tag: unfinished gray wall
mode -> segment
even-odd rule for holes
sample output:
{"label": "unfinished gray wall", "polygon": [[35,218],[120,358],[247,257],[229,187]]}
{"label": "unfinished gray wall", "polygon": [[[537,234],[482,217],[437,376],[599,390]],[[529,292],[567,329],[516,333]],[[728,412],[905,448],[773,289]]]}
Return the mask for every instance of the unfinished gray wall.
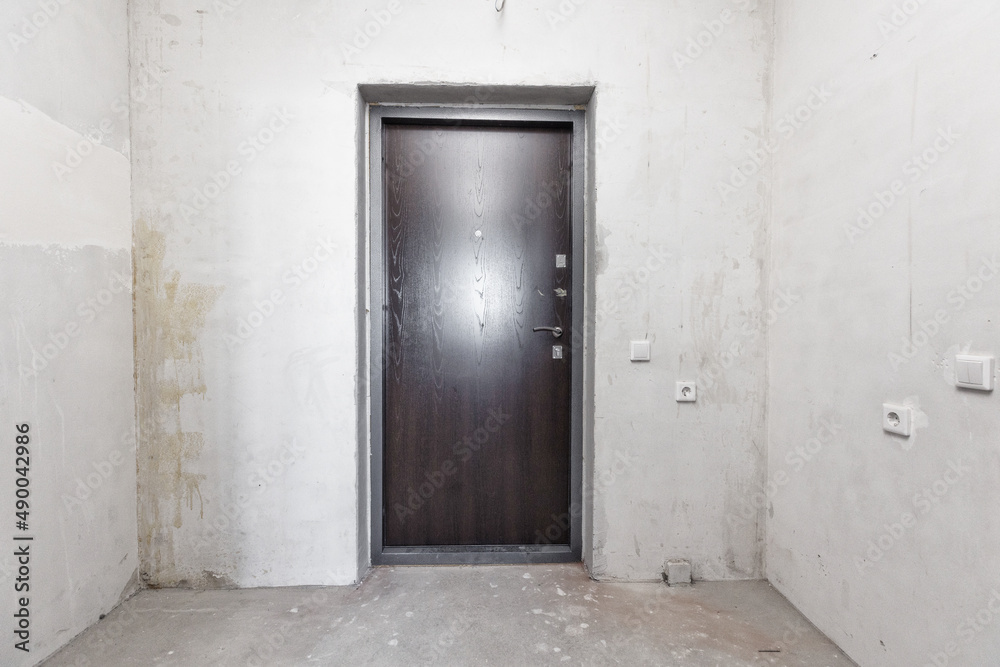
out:
{"label": "unfinished gray wall", "polygon": [[[501,15],[483,1],[268,2],[138,0],[132,3],[132,64],[167,72],[153,99],[134,102],[133,198],[136,220],[140,544],[144,577],[160,585],[346,584],[357,580],[368,537],[357,519],[364,514],[367,446],[356,417],[366,407],[367,385],[357,372],[365,327],[356,307],[364,257],[365,210],[358,202],[359,83],[420,82],[483,84],[481,103],[493,104],[488,85],[597,85],[591,112],[595,144],[591,233],[593,349],[588,350],[594,400],[586,471],[593,510],[587,560],[596,577],[629,580],[657,579],[667,557],[691,558],[698,578],[752,578],[762,576],[762,509],[729,522],[764,477],[764,328],[774,296],[765,289],[767,191],[762,168],[747,153],[765,132],[772,19],[769,1],[729,0],[679,4],[642,0],[622,7],[596,2],[509,2]],[[676,380],[700,380],[701,402],[679,407],[673,400]],[[653,342],[653,363],[638,365],[628,361],[628,341],[647,338]]]}
{"label": "unfinished gray wall", "polygon": [[[769,352],[769,486],[759,497],[768,508],[767,573],[774,585],[862,665],[995,665],[1000,651],[1000,451],[1000,393],[977,393],[955,388],[954,356],[961,351],[1000,353],[1000,225],[998,221],[1000,54],[995,45],[1000,19],[995,1],[975,0],[958,3],[787,0],[778,4],[774,118],[794,114],[815,88],[826,88],[829,97],[821,109],[802,111],[794,138],[778,140],[772,229],[773,284],[785,281],[802,299],[773,323]],[[908,403],[917,417],[915,433],[908,441],[881,431],[882,402]]]}
{"label": "unfinished gray wall", "polygon": [[[0,448],[4,453],[0,474],[0,493],[5,519],[0,536],[0,610],[5,620],[0,665],[33,665],[94,622],[137,586],[131,242],[129,199],[128,50],[125,0],[78,0],[71,2],[5,1],[0,10],[4,36],[0,51],[0,283]],[[28,531],[15,529],[15,424],[30,426]],[[30,652],[17,651],[11,630],[20,597],[27,598],[30,617]],[[15,555],[14,535],[31,536],[28,582]],[[15,583],[30,587],[15,594]]]}

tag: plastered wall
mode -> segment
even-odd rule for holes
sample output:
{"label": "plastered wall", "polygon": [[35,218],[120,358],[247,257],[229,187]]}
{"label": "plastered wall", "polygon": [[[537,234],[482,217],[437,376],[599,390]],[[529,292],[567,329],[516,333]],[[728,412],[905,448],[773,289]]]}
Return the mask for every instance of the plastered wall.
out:
{"label": "plastered wall", "polygon": [[[0,665],[33,665],[90,625],[138,588],[136,524],[132,297],[127,20],[125,0],[81,0],[71,3],[10,0],[0,7],[3,38],[0,47],[0,387],[0,503],[4,519],[0,533],[0,609],[5,620]],[[18,460],[16,436],[27,449]]]}
{"label": "plastered wall", "polygon": [[[245,3],[137,0],[131,4],[132,65],[165,73],[154,94],[131,105],[134,131],[132,193],[135,216],[139,450],[139,537],[143,578],[156,585],[233,585],[346,584],[357,580],[367,561],[365,479],[367,382],[362,372],[366,320],[357,303],[364,288],[366,222],[358,157],[365,141],[359,83],[479,84],[490,105],[489,85],[596,86],[590,105],[593,136],[589,236],[592,407],[588,425],[588,565],[598,579],[657,580],[667,557],[690,558],[700,579],[753,578],[762,576],[762,508],[745,511],[742,498],[764,478],[764,325],[773,297],[766,290],[766,166],[747,155],[767,130],[766,105],[772,22],[770,4],[729,0],[698,3],[509,2],[499,15],[490,3],[405,1]],[[673,398],[676,380],[701,380],[701,402],[678,407]],[[628,361],[628,341],[647,338],[653,342],[653,362],[640,365]]]}
{"label": "plastered wall", "polygon": [[[1000,353],[998,325],[1000,228],[997,196],[1000,94],[995,86],[1000,58],[994,43],[1000,20],[995,2],[859,2],[824,4],[791,0],[777,5],[774,118],[793,114],[813,87],[826,88],[829,100],[811,115],[803,112],[794,141],[782,143],[775,168],[771,282],[791,285],[802,299],[772,325],[769,350],[769,430],[767,574],[776,587],[861,665],[994,665],[1000,652],[1000,515],[999,396],[957,389],[953,358],[962,351]],[[883,402],[910,404],[915,416],[914,435],[908,440],[882,432],[881,409]]]}

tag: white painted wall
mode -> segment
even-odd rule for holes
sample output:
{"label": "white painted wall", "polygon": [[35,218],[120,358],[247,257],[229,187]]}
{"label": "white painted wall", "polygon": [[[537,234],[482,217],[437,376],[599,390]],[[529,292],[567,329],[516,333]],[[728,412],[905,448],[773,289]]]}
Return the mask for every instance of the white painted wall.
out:
{"label": "white painted wall", "polygon": [[[134,102],[133,200],[136,216],[140,543],[143,576],[158,585],[346,584],[357,580],[369,535],[358,529],[358,490],[367,451],[358,449],[358,418],[367,390],[357,373],[360,341],[357,302],[365,211],[358,208],[359,82],[597,85],[592,107],[595,135],[605,138],[596,152],[591,230],[595,339],[591,367],[594,395],[590,474],[595,497],[589,565],[597,578],[657,579],[667,557],[691,558],[698,578],[754,578],[762,575],[762,510],[729,521],[764,477],[764,341],[761,333],[770,299],[765,290],[767,192],[759,168],[727,193],[718,188],[765,132],[772,17],[769,3],[728,0],[694,3],[632,2],[627,8],[599,2],[510,2],[499,16],[489,3],[427,0],[255,3],[228,1],[134,0],[131,4],[133,65],[166,72],[151,99]],[[694,406],[674,404],[674,381],[702,379],[702,400]],[[629,339],[652,339],[654,362],[635,366],[628,361]]]}
{"label": "white painted wall", "polygon": [[[0,665],[33,665],[74,637],[138,587],[137,573],[131,246],[128,141],[128,63],[126,5],[125,0],[78,0],[72,3],[7,0],[0,9],[4,37],[0,49],[0,330],[0,441],[4,455],[0,473],[0,496],[5,519],[0,560],[0,608],[6,621]],[[15,530],[15,425],[29,424],[30,502],[27,532]],[[20,597],[27,597],[31,630],[28,654],[15,649],[10,625]],[[22,582],[13,535],[31,535],[29,582]],[[30,588],[14,595],[18,582]]]}
{"label": "white painted wall", "polygon": [[[788,141],[782,143],[775,171],[771,282],[792,285],[802,300],[773,324],[769,349],[769,480],[775,482],[768,500],[767,574],[773,583],[861,665],[995,665],[1000,651],[1000,512],[999,395],[956,390],[953,360],[960,349],[1000,353],[1000,266],[998,131],[1000,54],[994,44],[1000,21],[995,1],[822,3],[788,0],[777,5],[774,119],[794,111],[813,86],[827,85],[833,97]],[[884,401],[910,402],[918,415],[916,434],[907,441],[883,433],[879,423]],[[881,197],[889,210],[858,226],[859,207],[878,211]]]}

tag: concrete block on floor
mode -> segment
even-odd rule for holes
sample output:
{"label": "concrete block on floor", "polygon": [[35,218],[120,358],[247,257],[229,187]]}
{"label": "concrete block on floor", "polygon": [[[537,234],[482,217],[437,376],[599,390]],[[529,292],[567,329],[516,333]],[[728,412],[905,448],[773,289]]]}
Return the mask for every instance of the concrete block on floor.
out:
{"label": "concrete block on floor", "polygon": [[675,559],[666,561],[665,576],[668,585],[673,586],[690,585],[692,582],[692,576],[691,565],[689,561],[680,559]]}

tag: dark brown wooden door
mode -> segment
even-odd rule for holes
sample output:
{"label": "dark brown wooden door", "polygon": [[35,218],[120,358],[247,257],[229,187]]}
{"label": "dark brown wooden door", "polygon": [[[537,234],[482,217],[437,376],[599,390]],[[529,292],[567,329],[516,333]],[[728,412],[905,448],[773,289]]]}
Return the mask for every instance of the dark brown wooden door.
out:
{"label": "dark brown wooden door", "polygon": [[[571,220],[572,128],[388,124],[383,127],[384,317],[383,534],[385,547],[569,544],[571,380],[572,341]],[[533,332],[539,326],[563,328],[560,339],[547,331]]]}

